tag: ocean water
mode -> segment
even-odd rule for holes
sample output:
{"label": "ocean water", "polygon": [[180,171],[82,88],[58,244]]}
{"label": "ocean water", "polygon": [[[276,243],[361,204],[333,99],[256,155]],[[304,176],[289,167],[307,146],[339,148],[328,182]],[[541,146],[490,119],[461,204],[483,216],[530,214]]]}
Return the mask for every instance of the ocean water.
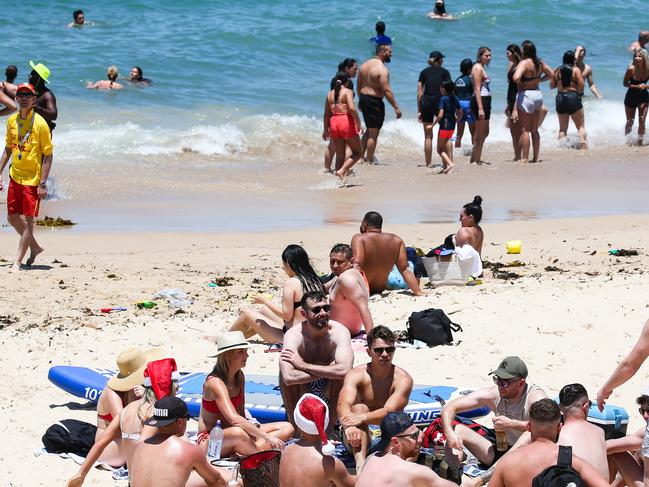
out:
{"label": "ocean water", "polygon": [[[455,21],[431,21],[426,16],[433,1],[371,2],[356,0],[332,0],[325,4],[308,1],[247,0],[243,1],[131,0],[92,2],[84,12],[91,25],[81,28],[65,29],[75,5],[59,0],[32,0],[21,4],[20,12],[0,18],[0,28],[5,40],[4,63],[18,65],[20,82],[29,74],[28,60],[45,63],[52,70],[51,87],[58,99],[59,117],[55,136],[57,164],[91,164],[117,158],[122,161],[159,160],[182,158],[190,162],[272,160],[289,157],[311,157],[323,148],[320,137],[323,101],[339,61],[349,56],[362,61],[373,54],[369,40],[376,20],[387,22],[387,34],[393,37],[393,59],[389,66],[394,91],[405,117],[396,122],[390,109],[382,143],[384,154],[395,156],[422,146],[421,128],[416,121],[416,82],[431,49],[446,53],[445,66],[455,77],[461,59],[474,56],[479,45],[491,46],[494,56],[489,70],[495,95],[492,131],[486,145],[509,141],[502,114],[506,84],[505,45],[527,39],[535,41],[540,56],[553,66],[560,64],[563,52],[581,42],[588,47],[587,62],[593,66],[597,85],[605,96],[604,102],[586,97],[587,128],[593,148],[622,144],[624,119],[622,77],[631,57],[626,47],[646,25],[645,2],[616,0],[606,1],[566,0],[562,2],[539,0],[448,0],[446,9],[459,18]],[[85,89],[85,81],[105,78],[106,67],[115,63],[125,78],[133,65],[141,66],[154,85],[147,88],[128,86],[124,91],[105,93]],[[543,86],[551,112],[544,128],[545,144],[553,146],[557,126],[553,97],[547,84]]]}

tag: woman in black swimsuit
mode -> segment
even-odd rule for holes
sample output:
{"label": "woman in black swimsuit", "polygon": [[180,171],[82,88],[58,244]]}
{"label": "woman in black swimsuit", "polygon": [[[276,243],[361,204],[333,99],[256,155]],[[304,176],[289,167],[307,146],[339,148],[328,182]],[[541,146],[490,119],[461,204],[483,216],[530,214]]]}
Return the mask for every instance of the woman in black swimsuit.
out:
{"label": "woman in black swimsuit", "polygon": [[638,111],[638,136],[637,145],[642,145],[645,128],[645,123],[649,102],[649,95],[647,83],[649,80],[649,55],[645,49],[635,49],[633,56],[633,60],[626,71],[623,82],[624,86],[628,88],[624,102],[627,122],[625,128],[625,135],[629,135],[632,129],[636,110]]}
{"label": "woman in black swimsuit", "polygon": [[290,278],[283,285],[281,305],[277,305],[265,297],[258,295],[253,297],[253,303],[262,305],[261,309],[250,308],[244,309],[229,331],[242,331],[247,339],[256,334],[269,343],[273,344],[282,343],[284,332],[303,319],[300,312],[302,296],[307,291],[318,291],[325,292],[323,284],[310,263],[306,251],[300,245],[288,245],[282,254],[283,269]]}
{"label": "woman in black swimsuit", "polygon": [[521,125],[518,120],[518,116],[513,120],[512,114],[517,111],[516,102],[518,87],[517,83],[513,81],[513,75],[522,57],[522,53],[520,47],[515,44],[509,44],[506,49],[506,54],[508,61],[507,80],[508,78],[507,105],[505,110],[505,114],[507,118],[506,124],[510,131],[514,152],[514,161],[520,161],[521,157],[521,150],[519,141],[521,133]]}
{"label": "woman in black swimsuit", "polygon": [[581,70],[575,66],[575,52],[571,50],[564,52],[563,61],[563,65],[555,69],[554,76],[550,82],[551,88],[557,88],[558,92],[556,98],[556,110],[559,121],[559,140],[566,137],[570,117],[572,119],[579,133],[580,149],[587,149],[583,107],[580,94],[584,91],[584,79]]}

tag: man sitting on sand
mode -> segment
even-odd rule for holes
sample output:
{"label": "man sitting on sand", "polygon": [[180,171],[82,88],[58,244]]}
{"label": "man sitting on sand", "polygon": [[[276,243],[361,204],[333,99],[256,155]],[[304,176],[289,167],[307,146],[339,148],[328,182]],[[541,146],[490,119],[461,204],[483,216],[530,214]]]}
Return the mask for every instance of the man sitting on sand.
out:
{"label": "man sitting on sand", "polygon": [[[561,414],[558,406],[553,400],[545,398],[536,402],[530,407],[528,429],[531,434],[532,443],[510,453],[499,462],[489,483],[489,487],[514,487],[531,486],[534,479],[547,468],[558,464],[559,448],[555,441],[561,428],[560,420]],[[571,465],[587,487],[600,487],[609,486],[608,482],[586,460],[572,454]]]}
{"label": "man sitting on sand", "polygon": [[[455,462],[463,460],[465,446],[483,465],[492,465],[508,451],[515,449],[529,442],[529,435],[527,427],[530,406],[535,402],[546,397],[544,391],[537,386],[526,382],[528,371],[524,362],[519,357],[511,356],[502,360],[497,369],[491,372],[495,384],[449,402],[442,408],[441,417],[445,435],[447,439],[446,447],[455,451],[449,453],[456,457]],[[490,440],[461,424],[453,426],[452,422],[456,414],[485,406],[494,412],[493,422],[496,433],[505,432],[507,447],[507,451],[497,451],[496,446]],[[494,468],[473,480],[473,485],[483,485],[489,480]]]}
{"label": "man sitting on sand", "polygon": [[368,306],[369,294],[368,284],[362,273],[353,267],[353,256],[351,247],[346,244],[336,244],[330,252],[330,268],[335,278],[329,288],[329,296],[331,308],[330,318],[344,325],[349,330],[352,337],[360,334],[363,328],[367,334],[372,330],[374,323]]}
{"label": "man sitting on sand", "polygon": [[425,466],[414,463],[419,453],[421,441],[421,433],[407,413],[403,412],[390,412],[381,422],[381,440],[376,447],[376,452],[369,456],[359,477],[356,487],[396,487],[419,486],[442,487],[455,487],[454,483],[440,478],[433,470]]}
{"label": "man sitting on sand", "polygon": [[197,445],[183,439],[190,416],[186,405],[184,401],[173,396],[167,396],[155,402],[152,417],[144,421],[145,425],[156,428],[158,432],[135,446],[129,466],[130,478],[130,486],[135,487],[154,487],[163,485],[170,487],[184,487],[193,469],[202,477],[207,486],[226,486],[225,480],[208,462],[203,450]]}
{"label": "man sitting on sand", "polygon": [[309,291],[304,294],[302,300],[302,313],[305,319],[301,324],[292,326],[284,336],[284,343],[280,359],[280,389],[289,421],[296,426],[293,416],[293,411],[298,400],[305,393],[311,393],[323,399],[330,407],[329,412],[330,416],[329,423],[332,427],[336,420],[336,406],[344,378],[352,368],[354,356],[351,346],[350,332],[342,325],[329,319],[330,307],[321,291]]}
{"label": "man sitting on sand", "polygon": [[564,421],[557,443],[561,445],[571,446],[575,454],[587,461],[605,478],[609,479],[609,472],[606,452],[605,437],[603,429],[587,421],[589,411],[591,404],[586,390],[582,384],[570,384],[563,387],[559,393],[560,407]]}
{"label": "man sitting on sand", "polygon": [[301,432],[301,439],[285,448],[281,455],[279,478],[281,487],[299,487],[306,485],[313,487],[354,487],[357,478],[349,474],[344,464],[333,455],[335,448],[327,439],[326,433],[329,423],[328,405],[318,397],[311,394],[305,394],[299,399],[293,414],[296,423]]}
{"label": "man sitting on sand", "polygon": [[338,402],[338,415],[344,430],[344,439],[352,451],[356,462],[357,473],[361,473],[370,441],[369,425],[379,425],[385,416],[391,412],[402,411],[408,403],[414,380],[406,371],[392,363],[395,351],[395,337],[393,332],[385,326],[376,326],[367,336],[367,352],[371,359],[370,363],[356,367],[350,371],[345,378]]}
{"label": "man sitting on sand", "polygon": [[360,233],[352,236],[351,245],[353,253],[354,265],[363,271],[370,287],[370,294],[379,294],[387,288],[387,281],[392,268],[396,265],[409,289],[417,296],[423,295],[415,276],[409,267],[405,245],[402,239],[396,235],[382,232],[383,218],[379,213],[373,211],[366,213],[361,223]]}

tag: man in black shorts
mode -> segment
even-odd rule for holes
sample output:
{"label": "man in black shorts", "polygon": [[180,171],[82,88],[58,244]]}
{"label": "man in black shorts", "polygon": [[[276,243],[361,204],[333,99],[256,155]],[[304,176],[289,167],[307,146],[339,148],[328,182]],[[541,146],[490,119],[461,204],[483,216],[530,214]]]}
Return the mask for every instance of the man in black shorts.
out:
{"label": "man in black shorts", "polygon": [[366,130],[362,139],[362,150],[364,161],[377,164],[374,154],[379,133],[385,117],[385,109],[383,98],[385,97],[394,108],[397,119],[401,118],[402,113],[395,99],[389,81],[389,72],[385,64],[390,62],[392,50],[389,45],[381,44],[376,47],[376,56],[366,61],[360,68],[358,75],[359,108],[363,114]]}

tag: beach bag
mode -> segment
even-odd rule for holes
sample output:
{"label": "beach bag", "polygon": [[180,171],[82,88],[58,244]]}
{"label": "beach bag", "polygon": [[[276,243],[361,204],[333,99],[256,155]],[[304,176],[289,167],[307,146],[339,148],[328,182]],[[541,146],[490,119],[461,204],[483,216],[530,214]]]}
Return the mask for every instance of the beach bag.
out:
{"label": "beach bag", "polygon": [[572,468],[572,447],[568,446],[559,446],[558,459],[557,465],[554,465],[547,468],[540,474],[533,479],[532,487],[586,487],[577,471]]}
{"label": "beach bag", "polygon": [[444,344],[451,344],[453,340],[452,331],[462,331],[462,327],[458,324],[452,322],[445,313],[440,309],[431,308],[417,312],[413,312],[410,316],[406,325],[408,333],[411,339],[423,341],[429,346],[434,346]]}
{"label": "beach bag", "polygon": [[[432,448],[445,446],[446,438],[440,416],[432,421],[423,433],[422,446],[425,448]],[[481,436],[486,438],[493,443],[495,443],[495,435],[491,431],[475,421],[457,416],[452,422],[453,427],[461,423]]]}
{"label": "beach bag", "polygon": [[278,450],[268,450],[251,455],[240,461],[239,470],[243,480],[244,487],[279,487],[279,472],[281,452]]}
{"label": "beach bag", "polygon": [[49,453],[73,453],[85,457],[94,444],[97,428],[95,425],[74,419],[65,419],[50,426],[46,431],[42,438],[43,444]]}

